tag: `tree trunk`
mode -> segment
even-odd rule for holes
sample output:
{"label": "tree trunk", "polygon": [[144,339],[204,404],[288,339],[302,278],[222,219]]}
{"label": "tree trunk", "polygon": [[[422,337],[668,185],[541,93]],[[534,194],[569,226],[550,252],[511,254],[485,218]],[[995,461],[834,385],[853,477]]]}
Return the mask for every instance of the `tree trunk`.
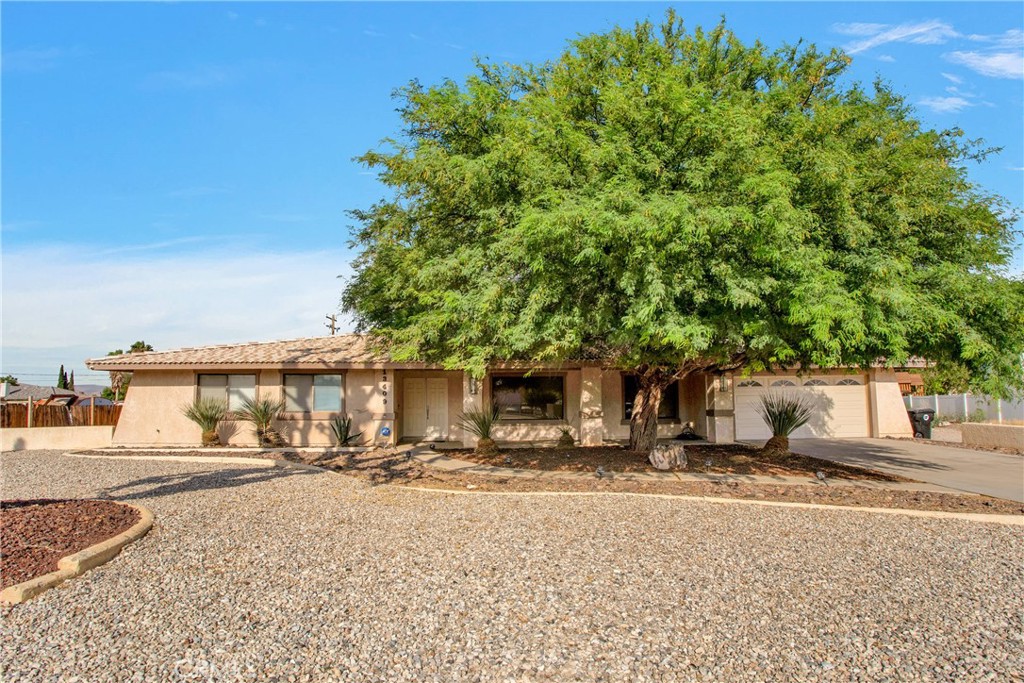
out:
{"label": "tree trunk", "polygon": [[647,457],[653,450],[657,442],[657,427],[658,411],[663,392],[666,387],[671,381],[671,376],[659,369],[638,373],[638,378],[639,389],[634,401],[630,422],[630,430],[629,449]]}

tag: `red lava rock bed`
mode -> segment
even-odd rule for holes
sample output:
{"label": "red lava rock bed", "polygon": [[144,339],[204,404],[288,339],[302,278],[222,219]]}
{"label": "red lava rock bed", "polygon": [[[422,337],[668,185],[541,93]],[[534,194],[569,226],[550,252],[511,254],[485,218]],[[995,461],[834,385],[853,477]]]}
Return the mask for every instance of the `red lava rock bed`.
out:
{"label": "red lava rock bed", "polygon": [[0,500],[0,588],[5,588],[57,570],[59,560],[126,531],[140,519],[140,513],[133,508],[109,501],[91,500],[37,500]]}

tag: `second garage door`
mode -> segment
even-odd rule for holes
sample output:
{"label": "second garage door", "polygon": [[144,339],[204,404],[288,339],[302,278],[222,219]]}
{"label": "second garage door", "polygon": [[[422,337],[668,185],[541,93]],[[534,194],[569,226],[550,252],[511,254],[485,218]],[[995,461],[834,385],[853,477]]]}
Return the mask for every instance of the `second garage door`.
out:
{"label": "second garage door", "polygon": [[814,406],[814,413],[809,423],[794,432],[791,438],[842,437],[869,437],[868,398],[865,377],[861,375],[817,376],[803,378],[798,377],[756,376],[738,381],[735,392],[736,438],[740,440],[766,440],[771,436],[770,431],[757,410],[762,396],[770,392],[783,393],[809,398]]}

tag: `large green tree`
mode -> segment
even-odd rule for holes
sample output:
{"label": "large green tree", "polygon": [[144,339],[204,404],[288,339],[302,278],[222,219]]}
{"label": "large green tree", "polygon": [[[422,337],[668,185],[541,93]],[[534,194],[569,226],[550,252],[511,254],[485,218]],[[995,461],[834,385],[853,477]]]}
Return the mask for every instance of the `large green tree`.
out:
{"label": "large green tree", "polygon": [[665,386],[693,372],[786,365],[865,366],[880,361],[899,365],[911,355],[962,363],[985,391],[998,393],[1022,385],[1020,354],[1024,347],[1024,284],[1005,275],[1016,217],[1001,199],[972,184],[964,166],[988,152],[956,131],[925,130],[903,98],[881,81],[868,88],[846,82],[849,56],[808,46],[743,45],[723,24],[690,33],[672,12],[659,27],[648,22],[576,39],[554,63],[518,65],[480,63],[466,83],[412,84],[398,91],[404,134],[359,157],[392,192],[368,209],[351,212],[360,224],[353,240],[361,251],[341,299],[363,329],[380,335],[396,359],[420,359],[480,374],[495,359],[567,360],[595,356],[638,375],[639,390],[632,414],[630,448],[645,452],[654,445],[658,402]]}

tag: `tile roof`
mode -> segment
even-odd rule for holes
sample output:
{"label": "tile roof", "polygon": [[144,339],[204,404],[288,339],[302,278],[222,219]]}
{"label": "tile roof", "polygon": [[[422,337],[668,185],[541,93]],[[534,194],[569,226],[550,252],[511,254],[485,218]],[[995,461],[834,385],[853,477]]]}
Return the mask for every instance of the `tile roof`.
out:
{"label": "tile roof", "polygon": [[60,389],[50,386],[43,386],[23,384],[9,385],[7,395],[3,398],[13,401],[21,401],[30,400],[37,401],[49,399],[58,396],[64,397],[77,396],[85,396],[85,393],[67,389]]}
{"label": "tile roof", "polygon": [[150,367],[233,366],[276,366],[291,367],[302,366],[315,367],[352,365],[357,366],[376,366],[390,362],[389,356],[373,351],[366,335],[349,334],[342,335],[264,342],[257,342],[124,354],[87,360],[85,365],[94,370],[127,370]]}

